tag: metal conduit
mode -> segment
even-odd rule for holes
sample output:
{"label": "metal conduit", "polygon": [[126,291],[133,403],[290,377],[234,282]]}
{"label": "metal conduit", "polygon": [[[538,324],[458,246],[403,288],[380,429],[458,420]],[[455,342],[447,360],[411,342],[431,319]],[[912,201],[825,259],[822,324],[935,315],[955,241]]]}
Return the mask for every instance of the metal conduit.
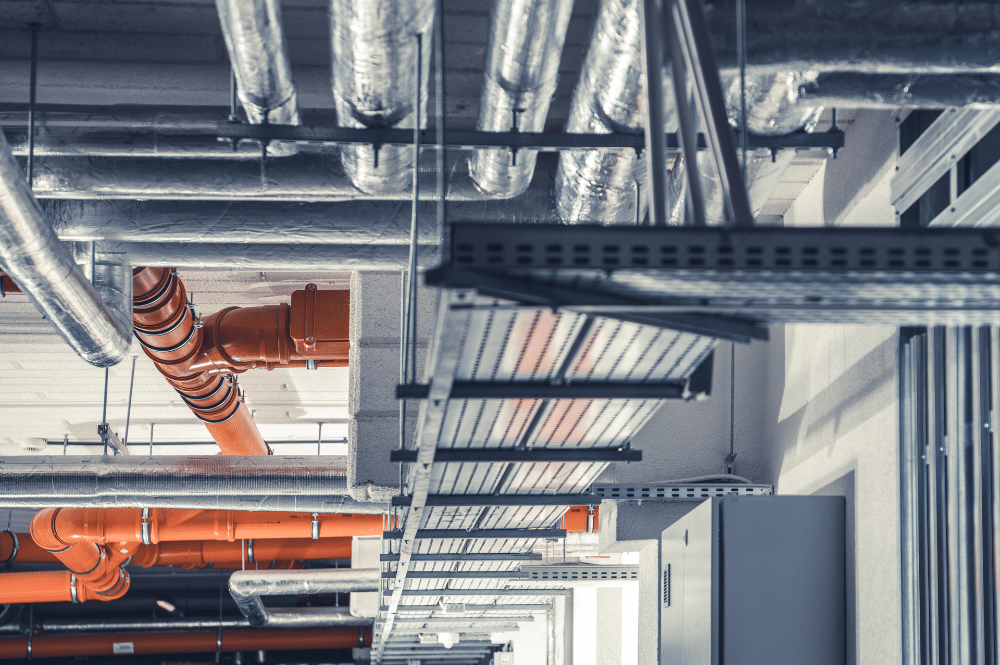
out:
{"label": "metal conduit", "polygon": [[36,307],[85,361],[100,367],[115,365],[125,357],[130,347],[132,332],[130,307],[125,312],[107,306],[73,259],[72,253],[61,242],[45,219],[20,166],[16,162],[1,131],[0,133],[0,266],[32,300]]}
{"label": "metal conduit", "polygon": [[[491,16],[491,30],[477,130],[542,132],[551,99],[556,89],[559,66],[573,4],[572,0],[494,0]],[[512,152],[507,150],[475,150],[470,158],[470,173],[477,186],[485,192],[502,197],[516,197],[527,189],[533,174],[537,153],[533,151]]]}
{"label": "metal conduit", "polygon": [[369,625],[372,620],[359,617],[354,617],[335,608],[291,608],[279,610],[265,608],[260,597],[267,595],[290,595],[365,592],[379,591],[381,576],[380,569],[338,569],[293,570],[285,571],[236,571],[230,576],[229,589],[236,604],[252,625],[272,627],[281,626],[354,625]]}
{"label": "metal conduit", "polygon": [[174,495],[143,496],[110,494],[95,496],[90,494],[68,495],[48,497],[35,495],[20,497],[0,496],[0,508],[32,508],[55,507],[82,508],[147,508],[209,510],[232,510],[266,512],[306,512],[357,514],[386,514],[388,509],[386,503],[359,502],[347,495],[292,495],[248,494],[244,493],[212,495],[185,495],[179,492]]}
{"label": "metal conduit", "polygon": [[[414,62],[417,56],[417,35],[423,40],[420,99],[426,108],[428,74],[430,65],[430,38],[434,15],[435,0],[330,0],[330,11],[332,39],[332,87],[339,124],[349,127],[412,127],[416,86]],[[377,150],[370,146],[343,146],[341,153],[343,164],[354,185],[363,192],[380,195],[409,191],[413,151],[410,147],[387,146]]]}

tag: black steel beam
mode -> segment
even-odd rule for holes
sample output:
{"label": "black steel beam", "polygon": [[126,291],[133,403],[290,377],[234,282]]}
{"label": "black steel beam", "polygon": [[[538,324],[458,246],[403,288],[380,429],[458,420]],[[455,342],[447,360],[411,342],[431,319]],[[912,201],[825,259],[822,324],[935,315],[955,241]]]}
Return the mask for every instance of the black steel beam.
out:
{"label": "black steel beam", "polygon": [[[586,449],[559,449],[545,448],[520,450],[516,449],[467,449],[437,448],[434,459],[435,463],[545,463],[549,462],[562,463],[597,462],[638,462],[642,460],[642,451],[635,449],[602,448]],[[390,452],[390,462],[415,462],[417,458],[417,450],[401,450],[397,449]]]}
{"label": "black steel beam", "polygon": [[[556,151],[572,149],[628,149],[639,151],[645,148],[645,136],[641,134],[614,133],[608,134],[589,134],[542,132],[493,132],[444,129],[444,147],[450,149],[502,148],[516,148],[520,150]],[[370,127],[364,129],[312,126],[262,125],[223,122],[218,124],[217,137],[231,140],[278,140],[346,144],[391,145],[413,145],[413,130]],[[749,135],[749,147],[774,149],[793,148],[843,148],[845,135],[840,130],[813,133],[800,132],[776,137]],[[437,149],[436,130],[422,130],[420,143],[428,149]],[[680,148],[676,133],[667,133],[666,138],[667,150],[676,151]],[[698,134],[698,149],[706,149],[705,136]]]}
{"label": "black steel beam", "polygon": [[[683,270],[696,273],[731,272],[840,273],[868,272],[911,273],[987,273],[1000,271],[1000,234],[994,229],[966,228],[857,228],[841,227],[803,228],[761,227],[744,228],[577,225],[534,225],[469,222],[449,225],[451,247],[450,268],[469,272],[430,272],[427,277],[428,283],[475,278],[471,271],[499,274],[504,270],[661,271]],[[548,283],[542,288],[534,280],[535,296],[532,300],[516,298],[526,286],[514,283],[514,300],[560,307],[559,290],[550,295]],[[582,304],[603,305],[608,300]]]}
{"label": "black steel beam", "polygon": [[[436,507],[484,506],[575,506],[600,504],[600,498],[592,494],[555,494],[551,495],[537,494],[503,494],[499,495],[487,494],[478,495],[472,494],[428,494],[425,506]],[[396,506],[411,506],[411,496],[394,496],[391,505]]]}
{"label": "black steel beam", "polygon": [[[769,335],[767,327],[746,319],[719,315],[682,312],[669,312],[630,311],[626,308],[647,305],[645,301],[620,294],[605,294],[552,283],[541,284],[536,280],[483,269],[472,269],[448,265],[426,272],[426,283],[456,288],[473,288],[485,295],[555,308],[573,306],[584,306],[598,308],[593,313],[599,316],[713,337],[749,345],[752,339],[767,340]],[[677,298],[677,305],[698,304]]]}
{"label": "black steel beam", "polygon": [[[450,399],[679,399],[685,396],[686,381],[678,381],[655,384],[646,384],[619,382],[577,382],[558,385],[546,382],[533,381],[495,382],[465,382],[455,381],[450,394]],[[425,384],[397,385],[396,397],[400,399],[426,399],[429,393],[429,386]]]}
{"label": "black steel beam", "polygon": [[[416,539],[532,539],[539,538],[552,539],[565,538],[567,532],[563,529],[484,529],[471,531],[460,529],[425,529],[417,532]],[[384,539],[393,540],[402,539],[402,531],[386,531],[382,533]]]}

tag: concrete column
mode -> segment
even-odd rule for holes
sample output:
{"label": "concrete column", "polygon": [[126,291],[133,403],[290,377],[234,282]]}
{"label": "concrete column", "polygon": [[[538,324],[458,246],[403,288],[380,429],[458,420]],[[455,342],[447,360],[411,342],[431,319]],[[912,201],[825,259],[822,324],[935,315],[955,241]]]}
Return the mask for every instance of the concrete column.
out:
{"label": "concrete column", "polygon": [[[384,502],[399,492],[399,464],[389,462],[389,453],[399,445],[399,403],[395,396],[395,388],[399,381],[401,280],[399,272],[354,272],[351,281],[351,339],[348,408],[350,419],[348,431],[348,448],[349,462],[348,489],[355,500]],[[436,320],[438,291],[421,287],[418,291],[418,329],[417,380],[424,381],[424,361]],[[412,445],[420,401],[410,400],[407,405],[407,443]]]}
{"label": "concrete column", "polygon": [[596,665],[623,665],[622,658],[623,627],[622,602],[622,587],[601,587],[596,590],[596,599],[597,605],[596,618],[597,650]]}

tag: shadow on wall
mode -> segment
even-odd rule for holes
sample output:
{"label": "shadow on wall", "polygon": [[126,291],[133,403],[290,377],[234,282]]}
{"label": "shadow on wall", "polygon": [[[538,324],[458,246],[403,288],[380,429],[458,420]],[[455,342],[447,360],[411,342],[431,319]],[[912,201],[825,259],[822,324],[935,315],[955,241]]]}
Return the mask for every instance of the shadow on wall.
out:
{"label": "shadow on wall", "polygon": [[852,470],[817,491],[813,492],[814,495],[843,496],[846,500],[845,541],[846,552],[845,563],[846,584],[845,588],[846,600],[846,626],[847,656],[846,665],[856,665],[857,661],[856,616],[856,549],[855,526],[855,470]]}
{"label": "shadow on wall", "polygon": [[[868,421],[895,399],[895,359],[897,340],[894,335],[875,347],[797,409],[783,418],[778,413],[774,414],[774,446],[772,475],[776,480],[781,473],[786,473],[828,447],[835,446],[840,438]],[[773,339],[772,344],[784,346],[784,340]]]}
{"label": "shadow on wall", "polygon": [[850,126],[846,128],[846,144],[838,159],[828,161],[826,165],[823,198],[824,221],[827,226],[838,226],[861,200],[865,198],[895,164],[898,149],[897,126],[891,112],[886,110],[860,109]]}

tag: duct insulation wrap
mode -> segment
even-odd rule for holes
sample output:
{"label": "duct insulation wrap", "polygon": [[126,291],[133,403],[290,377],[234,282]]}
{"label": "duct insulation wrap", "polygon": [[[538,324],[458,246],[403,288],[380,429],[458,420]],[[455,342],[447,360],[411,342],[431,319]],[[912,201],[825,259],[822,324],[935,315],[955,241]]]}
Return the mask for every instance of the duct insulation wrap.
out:
{"label": "duct insulation wrap", "polygon": [[[223,200],[285,201],[290,202],[344,202],[356,200],[412,201],[409,187],[371,194],[360,192],[344,174],[342,166],[332,154],[310,153],[265,161],[263,179],[260,161],[208,159],[173,160],[150,158],[119,158],[81,159],[54,157],[39,159],[36,164],[35,194],[38,199]],[[446,161],[446,194],[449,201],[488,201],[498,198],[480,191],[468,175],[467,156],[449,155]],[[434,155],[427,151],[420,166],[420,198],[424,201],[437,201]],[[533,203],[545,209],[552,209],[551,193],[547,186],[532,190]]]}
{"label": "duct insulation wrap", "polygon": [[[573,133],[610,133],[614,131],[640,133],[643,126],[641,40],[643,30],[639,17],[638,0],[603,0],[572,101],[565,131]],[[566,151],[561,154],[555,184],[558,211],[561,219],[568,223],[596,222],[613,223],[634,223],[636,218],[637,190],[636,182],[643,163],[632,150],[595,150],[591,151]]]}
{"label": "duct insulation wrap", "polygon": [[[280,0],[215,0],[224,39],[237,83],[237,94],[250,122],[256,124],[301,125],[288,53],[282,29]],[[296,145],[290,142],[273,142],[267,146],[270,155],[286,155],[295,153]]]}
{"label": "duct insulation wrap", "polygon": [[[565,131],[573,133],[642,133],[644,125],[643,84],[641,52],[642,25],[640,21],[638,0],[604,0],[600,11],[572,101]],[[599,222],[613,224],[633,224],[644,216],[646,205],[646,187],[637,185],[645,181],[645,161],[630,150],[578,150],[561,152],[555,185],[557,211],[561,220],[568,223]],[[668,188],[675,193],[671,205],[671,223],[679,223],[683,207],[677,202],[683,189],[683,167],[678,168],[676,159],[668,177]],[[664,119],[666,131],[676,131],[677,120],[670,110],[674,108],[671,79],[665,76],[664,83],[668,115]]]}
{"label": "duct insulation wrap", "polygon": [[278,495],[343,495],[347,493],[346,476],[346,458],[334,456],[165,456],[143,457],[81,456],[15,456],[0,458],[0,502],[17,498],[31,500],[64,497],[91,497],[96,500],[119,500],[135,501],[137,497],[171,496]]}
{"label": "duct insulation wrap", "polygon": [[[413,128],[417,85],[415,65],[418,51],[417,36],[421,39],[420,77],[419,91],[421,128],[426,126],[427,85],[432,47],[431,36],[435,4],[434,0],[330,0],[332,64],[332,87],[338,119],[341,126],[358,128],[371,127]],[[348,145],[341,148],[341,160],[354,185],[363,192],[380,195],[407,191],[411,188],[413,149],[405,146],[388,146],[377,148],[367,145]]]}
{"label": "duct insulation wrap", "polygon": [[[747,75],[745,82],[745,93],[747,108],[747,126],[749,133],[766,136],[780,136],[800,131],[812,132],[824,108],[814,103],[804,103],[800,101],[802,91],[808,82],[814,79],[815,72],[780,71],[782,72]],[[741,129],[742,101],[740,77],[734,77],[729,87],[726,98],[727,114],[733,127]]]}
{"label": "duct insulation wrap", "polygon": [[[491,31],[477,129],[485,131],[506,131],[539,132],[543,130],[550,103],[556,89],[559,66],[573,4],[572,0],[494,0],[491,16]],[[470,173],[477,186],[487,193],[503,197],[516,197],[528,188],[533,174],[537,155],[537,151],[520,151],[515,155],[507,149],[475,150],[470,158]]]}
{"label": "duct insulation wrap", "polygon": [[[285,625],[294,626],[325,625],[308,622],[323,620],[322,612],[317,613],[305,611],[315,608],[301,608],[302,611],[278,611],[265,608],[260,596],[322,594],[379,591],[381,577],[381,569],[338,568],[301,570],[236,571],[230,576],[229,587],[232,597],[241,611],[254,626],[266,626]],[[350,624],[340,623],[335,625],[367,625],[371,620],[358,617],[350,617],[364,624]]]}
{"label": "duct insulation wrap", "polygon": [[43,214],[20,167],[11,153],[4,135],[0,131],[0,266],[29,297],[40,312],[84,360],[99,367],[115,366],[128,353],[132,335],[131,305],[125,310],[106,306],[94,287],[75,263],[70,249],[61,242]]}
{"label": "duct insulation wrap", "polygon": [[[97,250],[101,256],[124,258],[134,265],[151,267],[204,268],[244,270],[274,270],[297,271],[328,270],[404,270],[408,265],[409,248],[405,245],[295,244],[134,243],[106,241],[97,243]],[[440,265],[440,250],[438,246],[422,245],[419,249],[418,265],[422,270]]]}

